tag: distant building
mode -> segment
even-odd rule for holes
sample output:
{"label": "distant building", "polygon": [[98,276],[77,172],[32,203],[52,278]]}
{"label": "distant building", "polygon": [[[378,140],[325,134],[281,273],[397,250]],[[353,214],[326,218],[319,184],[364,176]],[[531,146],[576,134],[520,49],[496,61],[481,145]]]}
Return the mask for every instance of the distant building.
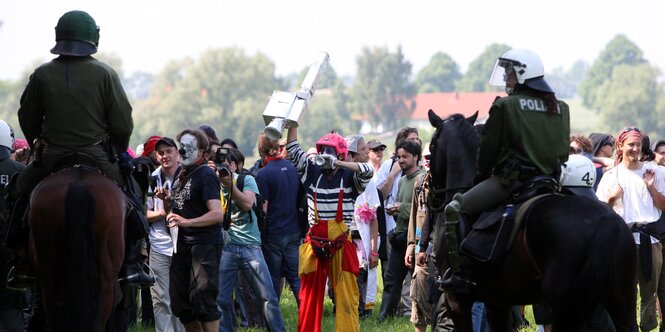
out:
{"label": "distant building", "polygon": [[430,109],[443,118],[456,113],[460,113],[467,117],[472,115],[477,111],[479,112],[478,121],[482,123],[487,119],[489,110],[491,105],[497,96],[505,96],[504,92],[444,92],[440,93],[423,93],[417,94],[415,98],[416,104],[416,108],[410,118],[410,125],[415,127],[424,128],[431,128],[427,114]]}

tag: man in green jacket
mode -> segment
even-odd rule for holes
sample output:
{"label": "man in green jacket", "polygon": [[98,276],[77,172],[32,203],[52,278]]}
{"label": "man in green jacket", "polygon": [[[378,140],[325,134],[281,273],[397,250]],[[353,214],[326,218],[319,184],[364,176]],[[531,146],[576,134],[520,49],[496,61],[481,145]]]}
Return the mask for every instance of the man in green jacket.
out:
{"label": "man in green jacket", "polygon": [[93,157],[101,171],[123,188],[135,210],[128,214],[128,229],[123,280],[133,285],[154,283],[153,277],[144,270],[140,257],[141,242],[147,234],[147,224],[136,195],[137,190],[130,176],[132,169],[131,157],[127,152],[129,141],[133,128],[132,109],[115,71],[107,65],[89,56],[96,53],[99,39],[99,28],[94,20],[88,13],[81,11],[69,11],[60,18],[56,27],[56,44],[50,51],[58,57],[42,65],[35,70],[21,98],[18,116],[21,128],[36,156],[36,161],[27,166],[10,186],[9,191],[15,203],[7,245],[13,248],[16,253],[17,260],[8,277],[8,287],[27,288],[35,278],[26,258],[27,232],[21,227],[30,192],[45,177],[51,173],[58,160],[64,155],[70,152],[84,153]]}
{"label": "man in green jacket", "polygon": [[492,85],[505,86],[508,96],[496,99],[492,106],[482,134],[477,162],[476,185],[464,194],[457,194],[444,210],[446,221],[444,230],[450,258],[451,271],[450,276],[442,282],[442,288],[449,291],[466,292],[471,290],[474,283],[460,275],[461,270],[456,229],[461,212],[474,216],[487,209],[494,207],[507,200],[514,191],[524,182],[537,175],[550,175],[558,178],[561,163],[567,161],[570,134],[568,105],[556,99],[554,92],[544,79],[544,70],[542,62],[538,55],[528,50],[514,49],[507,52],[498,59],[490,81]]}

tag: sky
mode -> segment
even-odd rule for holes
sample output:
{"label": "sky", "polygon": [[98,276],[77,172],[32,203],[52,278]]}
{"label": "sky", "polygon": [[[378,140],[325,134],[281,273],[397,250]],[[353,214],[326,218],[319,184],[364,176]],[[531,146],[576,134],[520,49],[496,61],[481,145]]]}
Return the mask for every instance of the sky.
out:
{"label": "sky", "polygon": [[624,34],[642,50],[645,58],[665,71],[665,47],[662,36],[662,25],[665,1],[632,0],[628,1],[607,0],[603,1],[568,0],[549,1],[529,0],[506,1],[492,0],[328,0],[196,0],[182,1],[160,0],[0,0],[0,79],[16,79],[39,63],[53,58],[49,51],[54,45],[54,28],[60,16],[70,10],[84,10],[93,16],[100,27],[99,52],[117,54],[122,60],[122,70],[127,75],[140,70],[156,74],[170,61],[190,57],[195,59],[206,50],[212,48],[241,47],[249,56],[261,51],[275,62],[277,75],[291,74],[309,66],[320,51],[329,52],[330,63],[340,76],[353,76],[356,71],[356,58],[364,47],[387,47],[393,53],[400,44],[405,58],[412,63],[414,74],[429,62],[431,56],[440,51],[448,54],[459,64],[462,71],[491,43],[503,43],[515,48],[528,48],[541,56],[547,72],[556,67],[570,68],[575,61],[581,59],[592,63],[610,40],[618,34]]}

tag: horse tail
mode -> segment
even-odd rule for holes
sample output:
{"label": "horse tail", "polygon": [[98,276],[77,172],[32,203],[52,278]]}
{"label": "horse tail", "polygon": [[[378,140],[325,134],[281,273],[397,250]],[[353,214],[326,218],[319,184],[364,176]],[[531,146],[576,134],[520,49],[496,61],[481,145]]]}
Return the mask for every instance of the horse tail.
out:
{"label": "horse tail", "polygon": [[[95,266],[94,239],[92,235],[92,228],[90,224],[93,220],[95,208],[95,200],[80,177],[69,185],[65,200],[65,251],[62,270],[64,281],[60,291],[60,296],[62,303],[59,309],[59,317],[69,331],[87,331],[92,327],[100,324],[97,314],[99,304],[97,300],[96,282],[98,278]],[[91,303],[94,305],[82,305],[82,303]],[[74,292],[65,290],[77,290]]]}
{"label": "horse tail", "polygon": [[569,318],[560,317],[565,321],[574,321],[581,322],[590,317],[599,304],[606,303],[608,296],[608,291],[618,287],[625,288],[620,276],[625,275],[616,268],[625,269],[627,264],[628,268],[634,268],[634,260],[630,260],[631,251],[624,249],[633,247],[630,232],[624,231],[621,227],[627,228],[622,220],[608,208],[601,211],[594,211],[596,216],[592,223],[597,226],[593,229],[593,234],[589,239],[587,254],[577,276],[573,280],[566,300],[559,307],[561,315]]}

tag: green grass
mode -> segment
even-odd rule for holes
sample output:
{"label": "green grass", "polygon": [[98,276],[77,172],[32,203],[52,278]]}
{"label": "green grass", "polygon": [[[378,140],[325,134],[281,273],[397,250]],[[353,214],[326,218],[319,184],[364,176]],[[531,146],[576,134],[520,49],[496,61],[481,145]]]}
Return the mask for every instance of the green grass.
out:
{"label": "green grass", "polygon": [[[360,331],[377,332],[409,332],[414,331],[414,327],[410,322],[408,317],[392,317],[383,322],[377,322],[379,308],[381,305],[381,295],[383,291],[383,286],[381,278],[379,278],[379,290],[377,294],[377,303],[372,316],[364,319],[360,319]],[[297,331],[298,309],[293,294],[287,286],[282,293],[280,304],[285,325],[287,331]],[[324,303],[324,310],[322,322],[322,332],[335,331],[335,317],[333,313],[333,308],[332,301],[326,296]],[[534,322],[531,306],[525,307],[525,315],[530,324],[529,327],[520,330],[520,332],[536,332],[537,328]],[[137,325],[129,329],[134,332],[153,332],[155,328]],[[240,328],[236,331],[243,332],[258,332],[264,330],[256,328]],[[380,264],[377,273],[381,273]]]}

